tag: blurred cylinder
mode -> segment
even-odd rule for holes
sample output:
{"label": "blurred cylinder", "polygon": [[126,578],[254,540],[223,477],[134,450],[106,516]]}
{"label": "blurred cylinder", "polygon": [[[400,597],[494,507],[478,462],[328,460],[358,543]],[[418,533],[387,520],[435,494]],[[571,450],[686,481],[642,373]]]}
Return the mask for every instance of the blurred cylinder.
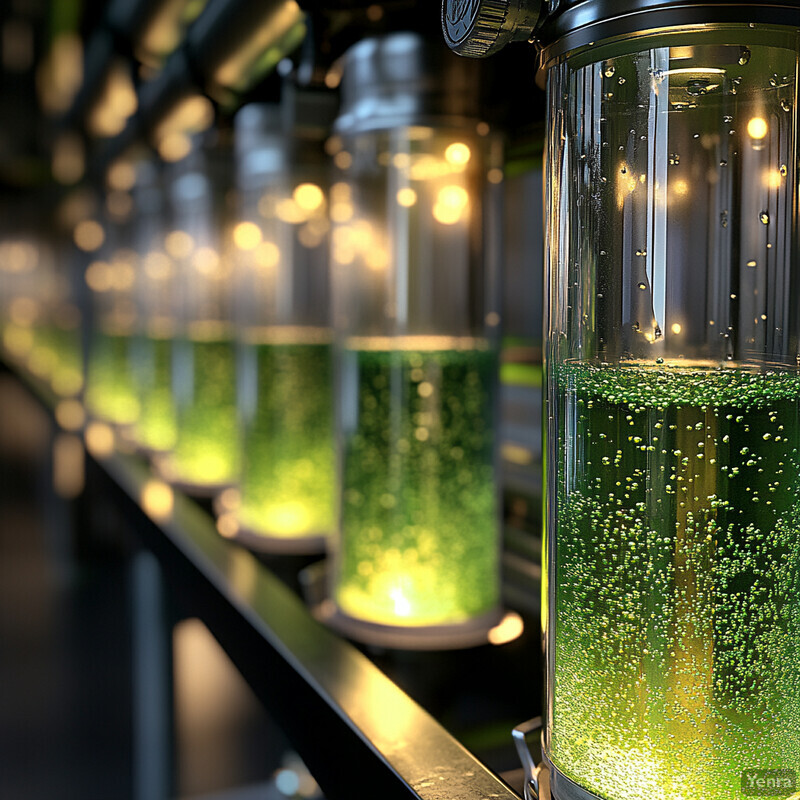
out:
{"label": "blurred cylinder", "polygon": [[322,551],[335,525],[332,345],[328,280],[327,160],[322,146],[333,111],[330,94],[285,87],[282,104],[251,104],[240,111],[235,120],[240,220],[234,231],[238,268],[239,408],[243,431],[241,502],[237,513],[240,535],[254,548],[286,552]]}
{"label": "blurred cylinder", "polygon": [[459,59],[412,34],[401,33],[360,42],[343,57],[343,107],[330,148],[340,176],[331,189],[332,279],[337,347],[337,421],[341,447],[341,525],[332,580],[332,621],[357,638],[411,646],[452,646],[483,640],[499,609],[498,514],[495,480],[495,396],[498,324],[494,263],[488,253],[486,232],[492,208],[486,201],[487,175],[498,153],[488,126],[477,117],[479,82],[476,64]]}

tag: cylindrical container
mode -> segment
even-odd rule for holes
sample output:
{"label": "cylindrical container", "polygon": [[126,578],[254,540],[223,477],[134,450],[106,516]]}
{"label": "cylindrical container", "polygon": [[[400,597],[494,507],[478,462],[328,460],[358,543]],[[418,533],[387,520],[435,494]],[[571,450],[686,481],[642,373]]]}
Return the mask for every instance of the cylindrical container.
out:
{"label": "cylindrical container", "polygon": [[765,3],[763,8],[676,2],[636,15],[647,3],[620,3],[632,12],[605,20],[599,4],[571,3],[543,29],[556,42],[544,51],[550,102],[546,215],[549,270],[546,316],[547,403],[546,628],[548,684],[545,754],[551,765],[551,789],[558,800],[598,797],[616,800],[689,797],[717,800],[749,796],[759,786],[780,797],[794,796],[800,761],[800,267],[798,260],[798,3]]}
{"label": "cylindrical container", "polygon": [[173,450],[157,462],[164,478],[188,492],[199,495],[214,495],[237,480],[239,447],[236,413],[235,343],[232,321],[233,269],[230,239],[231,201],[229,190],[232,184],[233,159],[230,144],[219,133],[213,140],[206,134],[198,137],[190,154],[171,169],[170,180],[171,220],[174,228],[166,237],[165,246],[176,267],[176,327],[172,358],[172,388],[176,411],[177,433]]}
{"label": "cylindrical container", "polygon": [[90,291],[89,303],[86,372],[84,399],[88,411],[97,418],[126,428],[135,423],[139,412],[139,402],[132,372],[132,345],[136,327],[137,310],[135,301],[136,255],[132,248],[130,206],[112,214],[107,212],[97,220],[83,220],[76,229],[79,246],[88,251],[90,260],[85,269],[85,281]]}
{"label": "cylindrical container", "polygon": [[497,619],[500,610],[498,508],[495,475],[495,400],[498,323],[494,263],[488,258],[486,180],[495,154],[489,128],[475,113],[479,83],[474,63],[459,60],[410,33],[364,40],[344,55],[342,111],[331,148],[340,176],[331,191],[332,279],[337,347],[337,407],[340,448],[340,533],[336,544],[329,609],[332,621],[352,636],[393,646],[446,647],[486,642],[486,632]]}
{"label": "cylindrical container", "polygon": [[237,326],[239,338],[239,409],[243,432],[243,455],[240,504],[235,513],[239,538],[253,548],[278,552],[321,552],[335,527],[332,337],[328,281],[327,158],[322,145],[332,117],[330,93],[295,89],[287,83],[281,105],[264,103],[245,106],[235,119],[240,221],[234,231],[238,272]]}
{"label": "cylindrical container", "polygon": [[136,215],[134,241],[138,261],[139,275],[136,298],[139,309],[137,331],[133,346],[133,370],[140,403],[140,413],[132,434],[136,443],[144,452],[155,454],[167,452],[174,446],[176,439],[176,423],[172,384],[173,339],[175,332],[175,264],[166,252],[165,238],[168,231],[166,216],[167,206],[160,168],[154,159],[145,159],[136,165],[136,183],[133,189],[133,200]]}

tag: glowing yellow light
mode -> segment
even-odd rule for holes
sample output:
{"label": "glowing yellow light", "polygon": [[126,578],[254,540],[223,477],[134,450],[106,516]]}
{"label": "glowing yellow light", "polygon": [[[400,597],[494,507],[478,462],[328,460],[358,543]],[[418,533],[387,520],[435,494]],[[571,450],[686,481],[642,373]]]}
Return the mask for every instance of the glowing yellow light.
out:
{"label": "glowing yellow light", "polygon": [[173,131],[163,136],[158,143],[158,152],[162,159],[167,162],[174,162],[179,161],[188,155],[192,148],[191,138],[185,133],[180,131]]}
{"label": "glowing yellow light", "polygon": [[273,506],[264,513],[264,527],[277,535],[293,535],[299,530],[307,530],[311,522],[311,514],[305,505],[299,502],[289,502]]}
{"label": "glowing yellow light", "polygon": [[78,400],[71,399],[59,402],[55,409],[55,418],[59,425],[66,431],[77,431],[82,427],[85,421],[85,412],[83,406]]}
{"label": "glowing yellow light", "polygon": [[110,456],[114,451],[114,443],[115,445],[114,433],[111,427],[105,423],[99,422],[92,422],[87,427],[84,434],[86,445],[89,451],[97,458],[104,458]]}
{"label": "glowing yellow light", "polygon": [[201,273],[208,276],[214,275],[218,270],[220,263],[220,256],[212,247],[200,247],[195,251],[192,261],[196,270]]}
{"label": "glowing yellow light", "polygon": [[114,263],[109,271],[112,288],[117,291],[127,291],[131,289],[135,283],[136,271],[134,267],[130,262],[121,260]]}
{"label": "glowing yellow light", "polygon": [[677,335],[681,333],[682,329],[682,328],[681,324],[677,323],[673,323],[671,327],[672,332]]}
{"label": "glowing yellow light", "polygon": [[383,247],[372,247],[365,252],[365,263],[372,271],[384,271],[389,267],[390,259],[388,252]]}
{"label": "glowing yellow light", "polygon": [[165,238],[165,248],[168,254],[176,259],[182,259],[188,257],[191,253],[194,247],[194,240],[190,234],[181,230],[177,230],[169,233]]}
{"label": "glowing yellow light", "polygon": [[337,168],[341,170],[348,170],[352,164],[352,156],[347,152],[343,150],[336,154],[334,158],[334,163]]}
{"label": "glowing yellow light", "polygon": [[112,282],[110,266],[106,263],[101,261],[95,261],[90,264],[87,269],[85,275],[86,282],[90,289],[96,292],[102,292],[109,291],[112,286]]}
{"label": "glowing yellow light", "polygon": [[174,505],[174,494],[172,488],[166,483],[157,479],[151,479],[144,484],[141,491],[140,502],[142,508],[148,516],[157,521],[165,521],[170,519],[173,513]]}
{"label": "glowing yellow light", "polygon": [[464,188],[456,185],[450,185],[443,188],[439,191],[436,204],[433,209],[433,216],[439,223],[450,225],[457,223],[461,218],[469,202],[469,198],[468,194]]}
{"label": "glowing yellow light", "polygon": [[534,459],[533,453],[529,448],[513,443],[508,442],[501,445],[501,455],[502,459],[510,463],[517,464],[523,466],[527,466],[533,463]]}
{"label": "glowing yellow light", "polygon": [[261,242],[262,236],[261,229],[255,223],[245,221],[237,224],[233,231],[233,238],[234,242],[239,249],[247,251],[255,250]]}
{"label": "glowing yellow light", "polygon": [[257,266],[266,269],[272,269],[278,265],[280,261],[280,250],[277,245],[270,241],[264,241],[257,246],[254,253],[254,259]]}
{"label": "glowing yellow light", "polygon": [[393,602],[394,608],[394,613],[399,617],[406,617],[410,615],[412,609],[411,604],[404,594],[401,588],[395,587],[388,593]]}
{"label": "glowing yellow light", "polygon": [[17,356],[22,356],[29,352],[33,345],[33,332],[29,329],[19,327],[15,325],[10,325],[5,330],[3,336],[3,341],[4,345],[9,352]]}
{"label": "glowing yellow light", "polygon": [[333,222],[341,223],[351,220],[354,214],[354,207],[350,202],[344,201],[340,201],[338,202],[334,202],[331,208],[330,215]]}
{"label": "glowing yellow light", "polygon": [[299,208],[307,212],[312,212],[317,210],[323,205],[325,198],[322,189],[317,185],[310,183],[304,183],[297,186],[293,193],[293,199]]}
{"label": "glowing yellow light", "polygon": [[124,160],[117,160],[109,169],[107,175],[107,182],[110,188],[120,191],[129,191],[134,186],[136,179],[136,173],[134,165],[130,161]]}
{"label": "glowing yellow light", "polygon": [[58,395],[67,396],[75,394],[79,392],[83,385],[83,379],[80,370],[64,368],[57,371],[57,373],[53,376],[51,384],[53,389]]}
{"label": "glowing yellow light", "polygon": [[144,257],[143,262],[144,270],[147,277],[154,281],[164,280],[170,276],[172,271],[172,263],[168,256],[162,252],[158,251],[151,251]]}
{"label": "glowing yellow light", "polygon": [[500,623],[489,631],[488,638],[489,642],[494,645],[500,645],[508,643],[518,638],[524,632],[524,624],[522,618],[516,612],[508,612]]}
{"label": "glowing yellow light", "polygon": [[458,142],[449,145],[445,151],[445,159],[451,164],[457,166],[464,166],[471,160],[471,152],[469,147],[463,143]]}
{"label": "glowing yellow light", "polygon": [[765,179],[764,181],[767,187],[773,189],[777,189],[782,186],[784,178],[783,174],[778,170],[770,170],[765,173]]}
{"label": "glowing yellow light", "polygon": [[239,533],[239,524],[234,513],[228,512],[220,515],[217,521],[216,527],[221,536],[228,538],[233,538]]}
{"label": "glowing yellow light", "polygon": [[235,511],[241,506],[241,494],[239,490],[233,487],[230,487],[221,492],[218,498],[218,501],[220,508],[226,511]]}
{"label": "glowing yellow light", "polygon": [[73,233],[74,243],[82,250],[89,252],[98,250],[102,245],[105,239],[105,235],[102,227],[96,220],[83,220],[75,226]]}
{"label": "glowing yellow light", "polygon": [[278,218],[282,221],[289,224],[298,224],[304,222],[307,218],[307,213],[291,198],[286,198],[276,203],[275,212]]}
{"label": "glowing yellow light", "polygon": [[397,193],[397,201],[400,206],[408,208],[416,204],[418,198],[415,190],[407,187],[399,190]]}
{"label": "glowing yellow light", "polygon": [[768,132],[768,124],[762,117],[754,117],[748,122],[747,129],[748,135],[752,138],[758,140],[765,138]]}
{"label": "glowing yellow light", "polygon": [[680,196],[684,196],[688,194],[689,190],[689,186],[686,180],[676,180],[673,187],[676,195]]}
{"label": "glowing yellow light", "polygon": [[80,437],[68,434],[60,434],[55,439],[53,445],[53,486],[56,493],[62,498],[69,499],[77,497],[84,488],[84,452]]}

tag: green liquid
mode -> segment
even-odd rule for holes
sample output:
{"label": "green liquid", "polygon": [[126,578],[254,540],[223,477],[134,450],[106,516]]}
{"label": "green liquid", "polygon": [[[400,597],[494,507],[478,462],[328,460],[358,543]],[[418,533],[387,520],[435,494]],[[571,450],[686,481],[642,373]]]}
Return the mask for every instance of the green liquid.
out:
{"label": "green liquid", "polygon": [[494,481],[492,420],[496,357],[489,350],[366,350],[343,351],[341,396],[344,440],[342,527],[335,598],[343,612],[366,621],[407,626],[460,623],[495,609],[499,601],[498,538]]}
{"label": "green liquid", "polygon": [[241,483],[242,499],[238,514],[241,525],[251,531],[277,537],[293,538],[330,533],[335,527],[335,487],[331,345],[327,343],[248,344],[243,357],[255,368],[256,394],[255,408],[244,410],[244,459]]}
{"label": "green liquid", "polygon": [[172,391],[172,341],[170,337],[148,335],[137,338],[135,369],[141,404],[141,411],[134,432],[135,439],[143,447],[152,451],[161,452],[170,450],[175,444],[177,431],[174,401]]}
{"label": "green liquid", "polygon": [[139,411],[139,403],[131,372],[131,336],[100,332],[96,332],[91,341],[85,397],[86,405],[90,412],[99,418],[115,424],[128,425],[136,421]]}
{"label": "green liquid", "polygon": [[201,488],[212,488],[235,481],[238,472],[239,442],[237,426],[235,375],[235,349],[231,337],[219,338],[176,339],[174,371],[176,372],[174,384],[177,413],[177,435],[174,448],[166,463],[166,472],[171,480]]}
{"label": "green liquid", "polygon": [[611,800],[651,800],[656,797],[728,800],[741,797],[742,772],[749,769],[800,769],[800,378],[786,374],[763,375],[734,369],[600,368],[567,366],[556,376],[557,496],[554,575],[555,607],[549,635],[555,638],[551,748],[554,764],[584,788]]}
{"label": "green liquid", "polygon": [[39,377],[47,379],[56,393],[65,396],[75,395],[81,391],[83,381],[80,333],[78,328],[68,328],[57,325],[46,325],[35,329],[33,346],[28,359],[29,368]]}

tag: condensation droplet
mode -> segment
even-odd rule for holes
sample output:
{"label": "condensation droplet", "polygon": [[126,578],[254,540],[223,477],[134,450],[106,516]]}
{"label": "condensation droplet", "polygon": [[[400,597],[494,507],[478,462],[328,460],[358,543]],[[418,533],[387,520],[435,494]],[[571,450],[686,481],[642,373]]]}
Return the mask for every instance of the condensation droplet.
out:
{"label": "condensation droplet", "polygon": [[780,172],[781,176],[785,177],[788,173],[788,170],[786,165],[785,164],[781,164],[780,168]]}
{"label": "condensation droplet", "polygon": [[725,160],[719,160],[721,161],[719,163],[720,167],[724,167],[728,166],[728,162]]}
{"label": "condensation droplet", "polygon": [[791,109],[791,104],[789,100],[785,98],[780,101],[781,109],[788,113]]}
{"label": "condensation droplet", "polygon": [[604,73],[606,77],[611,78],[615,73],[615,66],[611,65],[610,65],[606,67],[605,73]]}
{"label": "condensation droplet", "polygon": [[746,265],[751,268],[755,268],[757,266],[757,262],[754,260],[749,260]]}
{"label": "condensation droplet", "polygon": [[759,217],[760,221],[765,225],[769,225],[770,219],[769,215],[766,211],[762,211]]}
{"label": "condensation droplet", "polygon": [[743,66],[748,64],[750,60],[751,56],[751,51],[746,47],[742,49],[738,61],[739,65]]}
{"label": "condensation droplet", "polygon": [[733,121],[733,116],[729,115],[725,115],[722,120],[726,123],[732,123]]}
{"label": "condensation droplet", "polygon": [[645,290],[647,287],[647,286],[644,282],[640,282],[637,287],[641,290]]}

